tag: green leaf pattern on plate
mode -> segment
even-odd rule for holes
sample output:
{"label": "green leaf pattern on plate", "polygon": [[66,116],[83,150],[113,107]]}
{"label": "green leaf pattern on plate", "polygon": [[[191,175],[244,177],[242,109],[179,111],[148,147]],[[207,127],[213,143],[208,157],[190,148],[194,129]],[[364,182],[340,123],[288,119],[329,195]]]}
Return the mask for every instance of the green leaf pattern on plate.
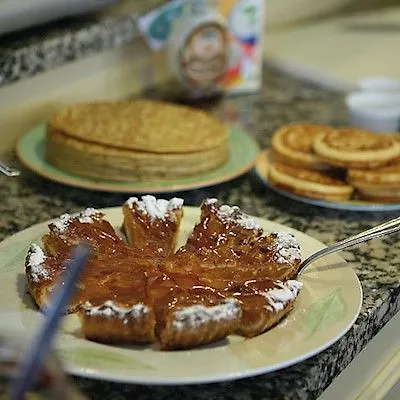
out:
{"label": "green leaf pattern on plate", "polygon": [[125,356],[119,353],[96,348],[76,348],[72,349],[57,350],[63,360],[75,365],[79,365],[87,367],[98,368],[104,366],[105,369],[122,369],[120,368],[155,370],[152,366],[146,364],[132,357]]}
{"label": "green leaf pattern on plate", "polygon": [[341,296],[341,289],[337,289],[326,296],[311,303],[306,311],[305,320],[310,332],[308,336],[312,336],[316,332],[331,326],[343,317],[346,313],[346,306]]}
{"label": "green leaf pattern on plate", "polygon": [[0,248],[0,272],[8,272],[13,270],[17,267],[24,265],[24,262],[30,243],[29,241],[23,241],[6,246]]}

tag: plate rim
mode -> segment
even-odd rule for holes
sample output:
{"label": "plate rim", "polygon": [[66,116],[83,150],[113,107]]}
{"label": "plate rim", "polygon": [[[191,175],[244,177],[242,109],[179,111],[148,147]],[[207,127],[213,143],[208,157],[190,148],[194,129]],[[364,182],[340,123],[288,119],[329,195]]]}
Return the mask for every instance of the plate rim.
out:
{"label": "plate rim", "polygon": [[[61,177],[45,170],[39,165],[27,159],[22,148],[22,145],[27,137],[38,136],[35,143],[39,143],[43,140],[40,136],[45,134],[45,123],[41,123],[33,127],[20,137],[15,147],[17,158],[25,168],[45,179],[65,185],[88,190],[109,192],[116,193],[135,193],[140,194],[151,193],[155,194],[170,193],[185,191],[209,187],[228,182],[247,173],[255,166],[258,155],[260,152],[260,147],[256,140],[242,127],[236,125],[230,124],[230,130],[243,137],[248,141],[248,146],[252,147],[254,153],[251,160],[239,168],[217,177],[187,184],[183,183],[175,183],[171,180],[172,185],[165,187],[157,187],[157,181],[145,187],[138,188],[134,182],[113,182],[113,187],[105,181],[98,180],[88,181],[89,178],[75,176],[50,165],[41,157],[40,161],[51,167],[67,175],[67,177]],[[230,139],[230,143],[235,143]],[[213,171],[217,171],[221,166]]]}
{"label": "plate rim", "polygon": [[[230,372],[217,375],[201,376],[193,376],[182,378],[172,378],[143,377],[132,375],[118,375],[118,373],[109,369],[108,372],[94,371],[90,368],[83,366],[74,365],[62,359],[64,370],[68,373],[80,377],[111,382],[130,384],[137,384],[161,386],[170,386],[193,385],[231,381],[251,377],[255,377],[260,375],[282,370],[312,357],[327,349],[347,333],[353,326],[360,314],[363,301],[363,292],[361,283],[357,275],[349,263],[342,257],[337,255],[346,265],[346,269],[354,281],[358,294],[357,299],[358,299],[357,310],[353,317],[346,327],[328,340],[319,346],[294,358],[290,358],[279,363],[269,364],[266,366],[255,368],[248,367],[239,372]],[[3,247],[7,247],[9,241],[14,242],[17,236],[24,236],[37,230],[43,228],[57,217],[33,225],[22,230],[6,238],[0,242],[0,251]],[[322,248],[327,246],[317,239],[298,230],[268,219],[250,215],[255,219],[264,223],[271,223],[275,229],[284,229],[293,233],[297,232],[314,240]],[[107,213],[120,211],[122,207],[116,206],[98,209],[107,215]],[[194,212],[198,213],[199,207],[185,206],[185,210],[190,209],[189,213]],[[20,243],[17,239],[15,242]],[[59,347],[56,351],[60,351]]]}
{"label": "plate rim", "polygon": [[264,157],[268,157],[269,150],[261,150],[258,155],[253,169],[258,177],[267,188],[287,198],[307,204],[315,205],[320,207],[340,210],[370,212],[387,212],[400,210],[400,203],[376,203],[351,200],[343,202],[337,202],[333,201],[309,198],[286,191],[273,185],[264,174],[260,165]]}

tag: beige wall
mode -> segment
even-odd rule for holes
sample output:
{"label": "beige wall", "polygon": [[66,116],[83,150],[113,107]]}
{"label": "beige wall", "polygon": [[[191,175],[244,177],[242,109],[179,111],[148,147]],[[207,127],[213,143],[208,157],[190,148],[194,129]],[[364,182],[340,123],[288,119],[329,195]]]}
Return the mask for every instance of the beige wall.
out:
{"label": "beige wall", "polygon": [[292,24],[303,23],[329,16],[360,11],[367,11],[375,8],[396,5],[400,5],[400,0],[310,0],[265,0],[267,5],[266,22],[267,29],[285,28],[287,24]]}
{"label": "beige wall", "polygon": [[400,1],[398,0],[352,0],[348,5],[343,8],[343,11],[347,12],[350,11],[356,11],[363,10],[380,7],[396,5],[400,5]]}
{"label": "beige wall", "polygon": [[26,79],[0,87],[0,155],[12,149],[18,138],[33,126],[45,121],[53,111],[67,104],[99,100],[114,100],[135,95],[151,84],[166,81],[165,70],[154,68],[155,63],[152,55],[140,39],[132,43],[113,50],[103,52]]}

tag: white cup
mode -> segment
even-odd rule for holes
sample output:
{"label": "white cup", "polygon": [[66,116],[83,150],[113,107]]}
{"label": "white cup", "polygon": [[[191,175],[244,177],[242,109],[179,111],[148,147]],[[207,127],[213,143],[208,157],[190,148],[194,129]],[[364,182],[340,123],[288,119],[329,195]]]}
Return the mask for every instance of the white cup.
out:
{"label": "white cup", "polygon": [[400,91],[400,78],[391,77],[383,76],[374,76],[367,78],[360,80],[358,86],[362,91]]}
{"label": "white cup", "polygon": [[350,93],[346,98],[346,104],[348,109],[350,121],[353,126],[374,131],[388,133],[400,131],[400,90],[370,89],[372,90],[364,90]]}

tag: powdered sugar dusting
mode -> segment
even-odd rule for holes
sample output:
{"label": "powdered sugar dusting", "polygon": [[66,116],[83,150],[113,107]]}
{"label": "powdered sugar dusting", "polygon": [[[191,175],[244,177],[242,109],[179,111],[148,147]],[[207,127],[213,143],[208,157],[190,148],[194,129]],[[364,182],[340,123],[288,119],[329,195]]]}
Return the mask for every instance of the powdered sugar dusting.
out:
{"label": "powdered sugar dusting", "polygon": [[94,216],[99,214],[99,211],[93,208],[87,208],[87,209],[80,213],[78,217],[79,222],[84,223],[93,223],[93,218]]}
{"label": "powdered sugar dusting", "polygon": [[303,287],[303,283],[299,281],[295,280],[289,280],[284,283],[287,285],[287,286],[291,291],[293,293],[297,296],[299,292]]}
{"label": "powdered sugar dusting", "polygon": [[49,279],[49,275],[46,269],[44,264],[46,257],[41,247],[36,244],[32,243],[28,252],[28,256],[27,263],[30,268],[30,275],[33,281],[38,282],[41,280],[45,280]]}
{"label": "powdered sugar dusting", "polygon": [[214,204],[218,202],[218,199],[214,198],[209,198],[205,200],[204,203],[205,205],[209,205]]}
{"label": "powdered sugar dusting", "polygon": [[172,211],[178,209],[182,208],[183,204],[183,199],[179,198],[173,198],[169,201],[164,199],[157,199],[151,195],[142,196],[141,200],[135,197],[129,198],[126,202],[131,209],[135,205],[139,211],[141,211],[144,215],[148,215],[152,220],[157,219],[164,219],[170,215]]}
{"label": "powdered sugar dusting", "polygon": [[57,231],[61,232],[65,232],[72,221],[72,217],[70,214],[66,213],[64,214],[63,214],[55,221],[53,223]]}
{"label": "powdered sugar dusting", "polygon": [[293,235],[289,233],[285,232],[278,232],[273,234],[277,235],[276,236],[276,241],[274,249],[277,254],[277,262],[280,263],[289,264],[301,259],[300,247],[297,241]]}
{"label": "powdered sugar dusting", "polygon": [[284,283],[280,282],[275,282],[278,287],[265,292],[264,296],[268,301],[269,304],[265,307],[269,311],[275,310],[273,311],[277,312],[282,311],[287,304],[295,300],[299,292],[303,286],[301,282],[294,280],[289,280]]}
{"label": "powdered sugar dusting", "polygon": [[146,305],[139,303],[127,308],[119,306],[110,300],[99,306],[93,306],[90,302],[86,302],[83,306],[83,308],[86,312],[87,315],[94,316],[101,316],[109,318],[112,317],[116,317],[122,319],[130,317],[137,319],[148,313],[149,313],[150,309]]}
{"label": "powdered sugar dusting", "polygon": [[[54,225],[56,230],[60,233],[62,233],[66,231],[74,219],[74,217],[67,213],[61,215],[58,219],[53,222]],[[80,223],[93,223],[93,217],[98,214],[99,214],[99,211],[93,208],[88,208],[77,215],[79,216],[76,217]]]}
{"label": "powdered sugar dusting", "polygon": [[241,317],[241,310],[239,302],[235,299],[229,298],[220,304],[213,306],[207,307],[203,305],[197,305],[186,307],[182,307],[175,312],[175,319],[173,323],[174,327],[178,330],[189,329],[196,329],[210,322],[234,320]]}
{"label": "powdered sugar dusting", "polygon": [[241,211],[239,207],[235,206],[221,205],[216,211],[217,216],[223,223],[237,224],[246,229],[254,230],[258,230],[262,229],[260,225],[252,218],[246,214]]}

